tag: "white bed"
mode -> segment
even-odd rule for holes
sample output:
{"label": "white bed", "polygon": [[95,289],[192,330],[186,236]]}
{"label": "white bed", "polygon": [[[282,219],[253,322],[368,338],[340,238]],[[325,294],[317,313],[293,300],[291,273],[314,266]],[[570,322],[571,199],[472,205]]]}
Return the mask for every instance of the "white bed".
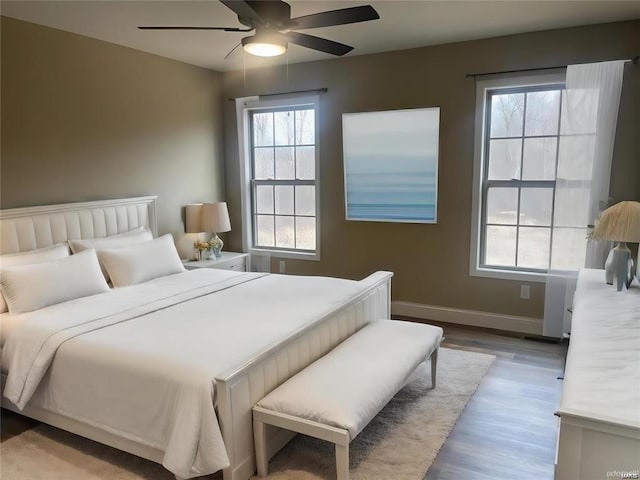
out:
{"label": "white bed", "polygon": [[[390,272],[378,272],[359,282],[336,279],[240,273],[199,269],[26,313],[23,317],[39,327],[32,328],[10,319],[11,331],[3,331],[3,407],[19,411],[4,395],[7,382],[7,395],[23,407],[23,414],[160,463],[181,478],[208,473],[225,464],[224,479],[249,479],[255,469],[251,414],[251,407],[271,390],[328,351],[370,320],[389,317]],[[155,197],[5,210],[0,215],[3,254],[35,249],[71,239],[101,237],[147,226],[155,233]],[[272,430],[270,443],[275,451],[291,437],[286,432]],[[72,336],[64,333],[74,321],[87,325],[86,310],[94,311],[93,327],[74,327]],[[129,319],[123,310],[138,312]],[[61,338],[53,345],[49,337]],[[45,339],[40,349],[38,335]],[[156,430],[148,428],[155,420]]]}

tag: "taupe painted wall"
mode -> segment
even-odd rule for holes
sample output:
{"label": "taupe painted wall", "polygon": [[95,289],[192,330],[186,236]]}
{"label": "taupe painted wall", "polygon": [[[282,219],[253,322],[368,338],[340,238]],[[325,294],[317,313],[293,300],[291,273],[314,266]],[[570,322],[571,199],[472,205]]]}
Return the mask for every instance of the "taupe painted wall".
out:
{"label": "taupe painted wall", "polygon": [[[2,119],[0,203],[1,208],[151,194],[159,195],[159,230],[182,234],[181,206],[191,202],[225,199],[230,203],[233,229],[228,238],[228,250],[241,248],[239,185],[235,111],[226,98],[291,90],[328,87],[329,91],[321,97],[322,262],[287,260],[287,270],[292,273],[334,275],[357,279],[379,268],[395,271],[393,299],[428,304],[541,318],[545,288],[532,283],[532,300],[519,300],[519,282],[473,278],[468,275],[474,123],[474,84],[464,73],[515,69],[629,57],[640,54],[640,21],[559,30],[289,66],[288,83],[285,66],[247,71],[246,89],[242,72],[221,74],[97,40],[2,17]],[[341,134],[341,113],[428,106],[441,106],[441,142],[437,225],[345,222]],[[611,183],[614,200],[640,199],[640,67],[626,67]],[[226,162],[222,161],[224,139]]]}
{"label": "taupe painted wall", "polygon": [[[224,73],[224,97],[233,97],[326,87],[330,90],[321,96],[320,131],[322,207],[321,262],[287,260],[287,272],[305,274],[321,274],[359,278],[379,269],[394,271],[393,299],[418,303],[539,318],[543,317],[544,289],[543,284],[532,284],[530,300],[519,300],[520,282],[469,277],[469,267],[475,88],[473,79],[465,78],[467,72],[487,72],[625,58],[640,54],[640,20],[513,36],[303,64],[290,65],[287,72],[284,66],[246,71],[246,89],[242,71]],[[432,106],[441,107],[438,212],[438,225],[347,222],[344,217],[344,197],[341,128],[341,113]],[[640,199],[640,66],[626,66],[622,108],[612,176],[612,195],[616,200]],[[224,104],[227,193],[234,227],[229,242],[229,248],[241,248],[239,170],[234,102]],[[271,268],[277,272],[277,261],[274,257]]]}
{"label": "taupe painted wall", "polygon": [[1,208],[146,195],[158,195],[158,220],[160,233],[172,232],[178,241],[184,231],[181,216],[181,207],[189,203],[224,199],[224,176],[221,93],[221,74],[146,53],[66,32],[2,17],[1,31],[2,103]]}

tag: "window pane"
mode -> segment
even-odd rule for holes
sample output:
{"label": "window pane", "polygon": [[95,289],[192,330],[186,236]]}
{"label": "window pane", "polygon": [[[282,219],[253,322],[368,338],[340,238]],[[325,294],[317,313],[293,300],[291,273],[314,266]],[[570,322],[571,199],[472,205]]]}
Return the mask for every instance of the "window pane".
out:
{"label": "window pane", "polygon": [[522,188],[521,192],[520,207],[520,225],[537,225],[550,226],[552,216],[553,188]]}
{"label": "window pane", "polygon": [[525,122],[525,135],[529,136],[540,135],[554,135],[558,133],[560,94],[560,90],[554,90],[550,91],[532,92],[527,93],[527,106]]}
{"label": "window pane", "polygon": [[[484,133],[486,152],[483,186],[484,192],[482,211],[482,265],[498,268],[547,270],[551,254],[551,224],[558,215],[553,212],[556,172],[559,154],[588,156],[589,146],[572,144],[568,139],[563,149],[563,138],[558,136],[560,131],[569,129],[563,125],[560,116],[564,92],[559,88],[549,85],[547,90],[540,90],[541,87],[505,89],[499,88],[490,90],[487,96],[488,120]],[[566,176],[572,186],[578,174],[572,167],[572,172]],[[559,171],[557,182],[564,182]]]}
{"label": "window pane", "polygon": [[273,145],[273,115],[272,111],[267,113],[253,113],[253,125],[254,146],[266,146]]}
{"label": "window pane", "polygon": [[491,98],[491,124],[490,133],[491,137],[506,137],[521,136],[522,134],[524,103],[524,93],[516,93],[514,94],[493,95]]}
{"label": "window pane", "polygon": [[285,111],[283,112],[274,112],[275,132],[275,145],[294,145],[294,116],[292,111]]}
{"label": "window pane", "polygon": [[293,147],[275,147],[276,171],[276,179],[287,180],[293,180],[295,177],[294,168]]}
{"label": "window pane", "polygon": [[516,227],[490,226],[486,226],[485,249],[485,264],[497,266],[515,266],[516,252]]}
{"label": "window pane", "polygon": [[308,109],[304,110],[299,110],[295,111],[295,120],[296,144],[315,144],[315,113],[314,109]]}
{"label": "window pane", "polygon": [[518,266],[528,268],[547,269],[549,265],[550,235],[551,229],[545,228],[521,227],[519,231],[518,256]]}
{"label": "window pane", "polygon": [[275,216],[276,236],[276,247],[293,248],[295,247],[294,232],[294,218],[289,216]]}
{"label": "window pane", "polygon": [[296,178],[304,180],[315,180],[315,147],[308,146],[306,147],[296,147]]}
{"label": "window pane", "polygon": [[503,180],[520,179],[521,153],[522,143],[522,139],[500,139],[500,140],[490,140],[489,163],[488,179],[492,180]]}
{"label": "window pane", "polygon": [[312,250],[316,249],[316,221],[315,217],[296,217],[296,248]]}
{"label": "window pane", "polygon": [[269,215],[256,215],[257,242],[258,246],[274,246],[274,217]]}
{"label": "window pane", "polygon": [[275,214],[294,215],[294,186],[275,186]]}
{"label": "window pane", "polygon": [[524,145],[523,180],[555,180],[557,138],[537,138],[525,139]]}
{"label": "window pane", "polygon": [[273,148],[254,148],[254,179],[274,179],[274,155]]}
{"label": "window pane", "polygon": [[[252,186],[252,202],[250,206],[254,220],[254,246],[259,247],[271,247],[292,249],[315,250],[317,241],[316,223],[317,219],[316,196],[316,153],[315,149],[316,137],[316,125],[315,110],[313,106],[306,106],[299,110],[292,106],[283,110],[276,108],[265,110],[255,110],[250,114],[252,166],[251,179],[258,181],[271,180],[267,182],[255,182]],[[311,185],[293,185],[297,180],[310,181]]]}
{"label": "window pane", "polygon": [[296,215],[315,215],[315,186],[295,186],[295,211]]}
{"label": "window pane", "polygon": [[487,193],[487,223],[508,224],[516,225],[517,221],[518,199],[518,188],[490,188]]}
{"label": "window pane", "polygon": [[274,214],[274,196],[273,187],[271,186],[258,185],[256,188],[256,213],[270,214]]}

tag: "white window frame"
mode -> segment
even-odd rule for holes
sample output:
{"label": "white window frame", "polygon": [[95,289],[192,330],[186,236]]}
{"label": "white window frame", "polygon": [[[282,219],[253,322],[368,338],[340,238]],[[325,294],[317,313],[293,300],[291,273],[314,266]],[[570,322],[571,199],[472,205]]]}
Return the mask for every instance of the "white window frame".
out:
{"label": "white window frame", "polygon": [[484,166],[487,159],[484,158],[485,148],[486,108],[487,90],[515,87],[531,87],[545,85],[565,83],[565,73],[516,75],[504,76],[476,80],[476,98],[474,152],[471,237],[470,252],[470,276],[545,283],[548,273],[540,272],[532,272],[481,267],[479,262],[481,257],[482,213],[482,186]]}
{"label": "white window frame", "polygon": [[[243,251],[248,252],[253,256],[260,256],[320,261],[321,257],[320,191],[319,114],[319,95],[308,95],[303,97],[299,96],[291,96],[268,100],[262,100],[258,97],[248,97],[236,99],[236,112],[239,146],[241,189],[241,196]],[[254,240],[252,210],[251,161],[250,111],[301,106],[313,106],[315,113],[315,173],[316,231],[316,247],[314,252],[254,246]]]}

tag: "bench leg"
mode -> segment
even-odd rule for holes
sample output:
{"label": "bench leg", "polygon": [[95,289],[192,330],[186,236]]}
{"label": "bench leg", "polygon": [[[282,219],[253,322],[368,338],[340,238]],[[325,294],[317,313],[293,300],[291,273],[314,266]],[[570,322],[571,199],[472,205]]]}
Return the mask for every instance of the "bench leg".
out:
{"label": "bench leg", "polygon": [[437,364],[438,354],[439,348],[435,348],[437,349],[432,353],[431,358],[431,371],[432,389],[435,389],[436,385],[436,380]]}
{"label": "bench leg", "polygon": [[268,462],[266,448],[266,439],[265,424],[261,421],[254,420],[253,425],[255,449],[256,451],[256,459],[257,473],[259,477],[266,477],[268,474]]}
{"label": "bench leg", "polygon": [[345,445],[335,444],[336,459],[337,480],[349,480],[349,444],[348,443]]}

